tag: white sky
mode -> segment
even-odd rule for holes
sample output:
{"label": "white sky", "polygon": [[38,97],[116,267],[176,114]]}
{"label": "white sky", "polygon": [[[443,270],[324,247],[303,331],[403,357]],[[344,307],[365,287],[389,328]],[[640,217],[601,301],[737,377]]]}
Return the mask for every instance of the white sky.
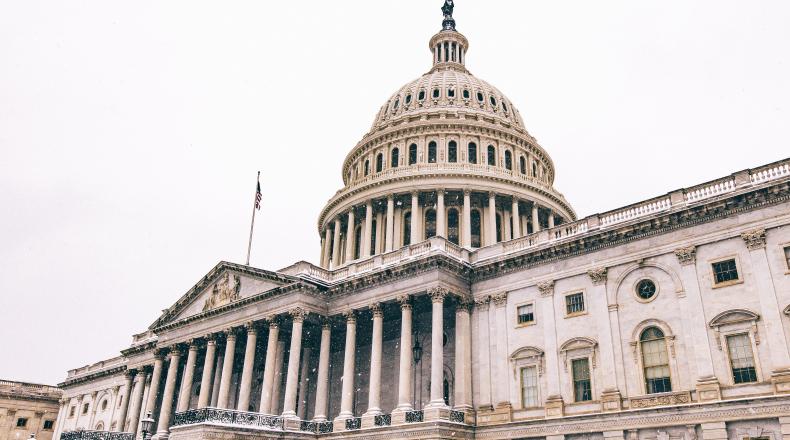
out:
{"label": "white sky", "polygon": [[[0,378],[53,383],[63,380],[67,370],[114,356],[221,259],[244,262],[256,171],[263,171],[263,210],[258,219],[252,264],[276,270],[299,260],[317,261],[320,246],[315,220],[324,203],[341,187],[341,161],[368,129],[381,104],[403,84],[430,69],[427,41],[440,28],[442,0],[350,1],[294,1],[94,0],[72,1],[10,0],[0,2],[0,335]],[[468,68],[506,93],[521,111],[529,130],[553,157],[557,171],[556,186],[583,217],[789,156],[790,82],[790,1],[674,0],[651,1],[456,0],[457,28],[469,38]]]}

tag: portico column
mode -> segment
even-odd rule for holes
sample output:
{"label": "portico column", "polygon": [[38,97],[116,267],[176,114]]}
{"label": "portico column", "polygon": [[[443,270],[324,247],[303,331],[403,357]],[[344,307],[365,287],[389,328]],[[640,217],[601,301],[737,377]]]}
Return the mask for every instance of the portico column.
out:
{"label": "portico column", "polygon": [[345,313],[346,321],[346,334],[342,384],[341,405],[340,412],[336,420],[344,420],[353,417],[354,378],[355,374],[356,328],[356,313],[352,310]]}
{"label": "portico column", "polygon": [[317,422],[322,422],[327,420],[328,404],[329,378],[329,366],[331,335],[331,321],[325,319],[322,325],[321,342],[320,349],[318,373],[316,389],[316,396],[314,414],[313,420]]}
{"label": "portico column", "polygon": [[381,385],[382,352],[383,336],[383,310],[381,304],[377,303],[370,306],[373,316],[373,322],[371,348],[368,409],[365,415],[370,416],[380,415],[382,412],[380,405]]}
{"label": "portico column", "polygon": [[413,344],[412,337],[412,307],[411,296],[404,295],[397,298],[401,308],[401,323],[400,346],[398,400],[398,405],[396,410],[404,412],[413,410],[412,403],[412,348]]}
{"label": "portico column", "polygon": [[299,382],[297,402],[297,418],[300,420],[306,420],[307,410],[307,405],[309,393],[309,376],[312,351],[311,347],[308,346],[303,348],[302,353],[301,367],[299,377]]}
{"label": "portico column", "polygon": [[512,199],[511,217],[512,219],[512,238],[517,239],[522,236],[521,227],[521,217],[519,211],[519,203],[518,198],[514,195]]}
{"label": "portico column", "polygon": [[443,352],[444,341],[443,322],[443,308],[444,300],[449,292],[444,287],[436,287],[428,290],[432,303],[432,321],[431,370],[430,401],[426,408],[434,408],[443,409],[447,407],[444,401],[443,390],[444,375]]}
{"label": "portico column", "polygon": [[542,229],[541,228],[539,220],[539,214],[538,207],[537,203],[533,202],[532,207],[532,217],[533,233],[538,232]]}
{"label": "portico column", "polygon": [[157,420],[158,418],[155,412],[161,380],[161,376],[163,367],[164,357],[161,351],[157,351],[154,360],[153,372],[151,378],[147,401],[145,409],[145,414],[150,413],[153,419]]}
{"label": "portico column", "polygon": [[366,257],[372,256],[371,244],[372,238],[372,232],[373,210],[372,200],[369,200],[366,205],[366,212],[364,232],[364,236],[362,246],[362,255]]}
{"label": "portico column", "polygon": [[330,262],[332,246],[332,233],[331,229],[327,226],[325,231],[324,244],[322,258],[322,267],[326,269],[330,267]]}
{"label": "portico column", "polygon": [[225,331],[226,335],[226,340],[224,360],[223,362],[221,379],[217,403],[217,407],[221,409],[230,409],[229,400],[231,383],[235,358],[235,350],[236,336],[235,329],[231,328]]}
{"label": "portico column", "polygon": [[145,388],[145,384],[147,380],[148,373],[145,369],[137,374],[137,380],[134,388],[130,419],[127,432],[132,433],[135,439],[138,431],[139,418],[143,402],[143,396]]}
{"label": "portico column", "polygon": [[471,394],[472,390],[471,381],[471,343],[470,320],[470,310],[471,304],[467,298],[459,298],[456,308],[455,335],[455,395],[454,408],[460,410],[468,410],[472,409],[472,404]]}
{"label": "portico column", "polygon": [[270,319],[268,339],[263,379],[259,412],[265,414],[272,414],[271,405],[275,373],[275,363],[276,359],[277,343],[279,335],[279,325],[275,319]]}
{"label": "portico column", "polygon": [[468,190],[464,190],[463,193],[464,199],[463,203],[462,236],[462,242],[461,240],[462,247],[471,248],[471,192]]}
{"label": "portico column", "polygon": [[355,229],[355,216],[354,209],[352,208],[348,212],[347,221],[346,244],[345,261],[348,262],[355,260],[354,252]]}
{"label": "portico column", "polygon": [[445,194],[444,188],[437,191],[437,208],[436,217],[437,233],[436,235],[447,239],[446,224]]}
{"label": "portico column", "polygon": [[334,239],[332,247],[332,255],[331,260],[333,269],[338,267],[341,262],[340,258],[341,254],[341,228],[342,226],[340,217],[339,216],[335,218],[334,225]]}
{"label": "portico column", "polygon": [[216,352],[216,341],[213,333],[206,336],[207,345],[205,357],[198,403],[198,408],[204,408],[209,406],[211,398],[212,385],[212,381],[214,373],[214,368]]}
{"label": "portico column", "polygon": [[168,437],[174,397],[178,371],[180,365],[181,353],[177,347],[173,347],[170,352],[170,363],[168,368],[162,401],[156,437],[162,439]]}
{"label": "portico column", "polygon": [[125,372],[124,383],[125,394],[124,395],[120,410],[119,419],[116,425],[116,432],[124,432],[126,420],[128,413],[133,392],[133,382],[137,373],[136,370],[129,370]]}
{"label": "portico column", "polygon": [[488,218],[486,232],[486,245],[491,245],[496,244],[497,240],[496,219],[496,196],[494,192],[488,192]]}
{"label": "portico column", "polygon": [[255,358],[257,343],[257,329],[254,323],[250,322],[245,325],[247,336],[243,367],[242,371],[237,410],[242,411],[250,411],[249,407]]}
{"label": "portico column", "polygon": [[183,412],[189,409],[189,406],[194,376],[194,372],[197,359],[198,345],[194,340],[189,342],[189,346],[187,358],[182,379],[181,387],[179,393],[177,407],[177,412]]}
{"label": "portico column", "polygon": [[[288,369],[286,379],[285,398],[282,416],[285,418],[296,419],[296,403],[299,374],[301,350],[303,327],[304,321],[307,315],[306,311],[298,307],[288,311],[293,321],[291,337]],[[349,219],[353,221],[353,213]]]}
{"label": "portico column", "polygon": [[[385,252],[390,252],[393,250],[394,242],[394,196],[390,194],[387,198],[387,205],[386,228],[386,236],[385,245],[386,247]],[[414,220],[414,214],[412,214],[412,223]]]}
{"label": "portico column", "polygon": [[411,193],[411,231],[410,229],[411,243],[409,244],[414,244],[423,241],[419,238],[420,230],[420,219],[421,217],[419,213],[419,192],[415,191]]}

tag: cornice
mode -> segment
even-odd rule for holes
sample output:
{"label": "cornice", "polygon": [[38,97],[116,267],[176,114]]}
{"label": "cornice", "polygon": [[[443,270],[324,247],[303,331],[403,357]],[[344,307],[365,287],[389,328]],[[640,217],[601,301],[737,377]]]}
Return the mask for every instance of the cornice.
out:
{"label": "cornice", "polygon": [[62,389],[66,389],[80,384],[93,381],[102,378],[110,376],[118,375],[125,372],[127,368],[126,364],[121,366],[117,366],[106,370],[102,370],[89,374],[65,380],[64,382],[58,384],[58,387]]}

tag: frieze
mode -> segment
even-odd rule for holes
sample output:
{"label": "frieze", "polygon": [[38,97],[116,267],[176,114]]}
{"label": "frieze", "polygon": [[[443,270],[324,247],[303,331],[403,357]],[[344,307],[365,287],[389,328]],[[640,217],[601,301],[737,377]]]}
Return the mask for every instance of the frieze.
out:
{"label": "frieze", "polygon": [[648,408],[658,406],[664,406],[684,404],[691,403],[691,394],[686,390],[685,392],[672,393],[639,397],[632,397],[629,399],[631,408],[634,409]]}
{"label": "frieze", "polygon": [[239,295],[241,288],[241,276],[234,274],[233,277],[233,285],[231,285],[230,276],[230,272],[226,271],[214,285],[211,294],[204,304],[203,311],[211,310],[211,309],[237,301],[239,299]]}

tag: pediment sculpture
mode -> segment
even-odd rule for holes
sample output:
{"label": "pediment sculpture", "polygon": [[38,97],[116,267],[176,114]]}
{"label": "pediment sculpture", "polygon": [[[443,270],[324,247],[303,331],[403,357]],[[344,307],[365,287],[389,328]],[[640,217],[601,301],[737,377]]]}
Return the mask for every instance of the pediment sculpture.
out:
{"label": "pediment sculpture", "polygon": [[203,308],[203,311],[210,310],[233,302],[239,299],[239,295],[241,288],[241,278],[237,275],[233,275],[233,284],[231,285],[229,272],[225,272],[213,286],[211,294],[207,299]]}

